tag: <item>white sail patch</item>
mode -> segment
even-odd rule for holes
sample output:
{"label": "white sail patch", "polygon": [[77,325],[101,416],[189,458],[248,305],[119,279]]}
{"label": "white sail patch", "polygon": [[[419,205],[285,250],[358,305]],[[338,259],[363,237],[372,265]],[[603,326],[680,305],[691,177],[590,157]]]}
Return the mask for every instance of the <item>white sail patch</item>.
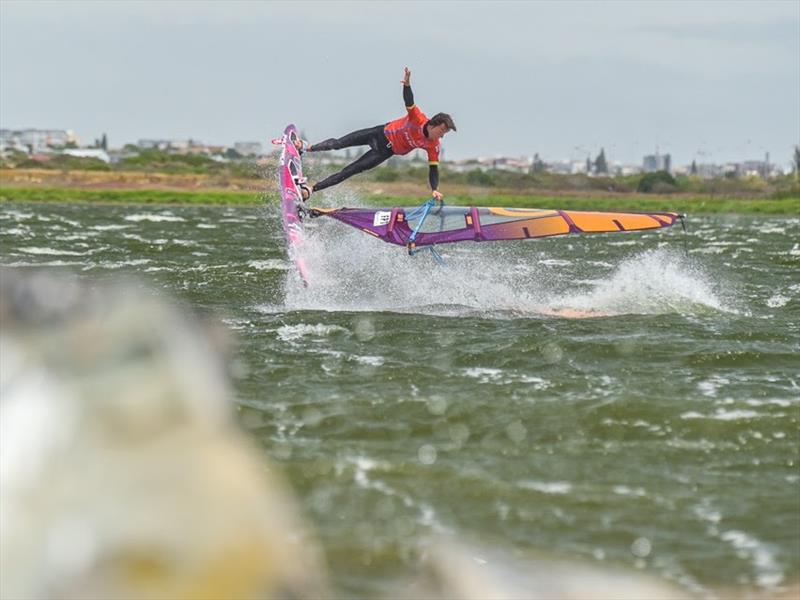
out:
{"label": "white sail patch", "polygon": [[373,226],[380,226],[387,225],[390,221],[391,215],[391,211],[375,211],[373,221]]}

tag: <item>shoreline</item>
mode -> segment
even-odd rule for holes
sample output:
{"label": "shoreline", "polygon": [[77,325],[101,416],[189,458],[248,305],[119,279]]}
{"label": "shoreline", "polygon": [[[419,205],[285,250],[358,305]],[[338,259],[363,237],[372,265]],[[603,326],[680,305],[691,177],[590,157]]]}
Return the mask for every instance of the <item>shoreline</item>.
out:
{"label": "shoreline", "polygon": [[[456,193],[445,196],[445,202],[452,205],[471,206],[503,206],[511,208],[540,208],[609,211],[660,211],[696,214],[757,214],[795,216],[800,215],[800,198],[762,199],[727,197],[664,195],[650,197],[614,195],[524,194],[488,193],[484,190],[481,194],[469,195]],[[274,190],[249,191],[218,189],[115,188],[93,189],[69,186],[14,186],[2,184],[0,188],[0,203],[64,203],[109,204],[194,205],[256,206],[277,203],[277,194]],[[428,198],[386,193],[392,190],[379,189],[365,190],[360,186],[370,204],[383,207],[394,206],[417,206]]]}
{"label": "shoreline", "polygon": [[[154,172],[33,169],[0,169],[0,202],[40,203],[206,205],[253,206],[278,203],[278,192],[275,177],[269,176],[270,170],[263,169],[260,176],[241,178],[204,174],[181,174]],[[680,193],[658,194],[581,189],[520,189],[445,183],[445,203],[452,205],[611,211],[666,211],[692,214],[717,213],[743,214],[800,215],[800,197],[774,198],[749,195]],[[361,195],[363,205],[387,206],[418,206],[428,199],[427,181],[373,181],[357,178],[343,184],[343,188]]]}

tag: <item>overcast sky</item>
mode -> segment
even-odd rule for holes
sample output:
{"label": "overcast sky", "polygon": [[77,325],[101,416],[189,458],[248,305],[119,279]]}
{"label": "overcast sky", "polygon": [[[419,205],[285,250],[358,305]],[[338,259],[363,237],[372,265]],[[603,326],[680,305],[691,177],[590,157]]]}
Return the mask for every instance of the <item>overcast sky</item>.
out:
{"label": "overcast sky", "polygon": [[107,132],[112,148],[143,138],[190,138],[220,144],[246,140],[267,141],[293,121],[315,141],[385,122],[404,114],[400,81],[405,64],[411,68],[415,98],[425,113],[450,112],[459,128],[444,139],[445,160],[479,156],[540,154],[545,160],[584,158],[604,147],[608,159],[636,163],[656,149],[672,153],[674,164],[762,158],[768,150],[774,163],[789,163],[794,145],[800,143],[800,1],[683,2],[409,2],[27,2],[0,0],[0,125],[4,128],[72,128],[87,143]]}

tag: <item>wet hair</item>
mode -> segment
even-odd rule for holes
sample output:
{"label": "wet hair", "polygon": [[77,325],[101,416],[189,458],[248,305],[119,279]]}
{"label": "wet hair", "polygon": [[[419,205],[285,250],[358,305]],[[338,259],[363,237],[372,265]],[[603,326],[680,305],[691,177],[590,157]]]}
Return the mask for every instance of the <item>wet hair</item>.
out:
{"label": "wet hair", "polygon": [[453,131],[457,131],[455,124],[452,118],[449,114],[440,112],[434,115],[427,123],[428,127],[434,127],[443,124],[447,126],[448,130]]}

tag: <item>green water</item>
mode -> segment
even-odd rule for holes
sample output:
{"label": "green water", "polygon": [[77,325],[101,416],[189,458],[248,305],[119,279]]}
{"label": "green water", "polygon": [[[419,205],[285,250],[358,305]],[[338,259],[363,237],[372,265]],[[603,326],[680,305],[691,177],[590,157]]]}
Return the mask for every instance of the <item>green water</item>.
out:
{"label": "green water", "polygon": [[429,536],[444,533],[506,549],[640,570],[703,597],[733,586],[768,594],[800,579],[800,219],[782,217],[690,216],[689,229],[501,244],[466,244],[442,248],[448,267],[439,269],[425,254],[414,257],[333,221],[312,223],[305,252],[313,284],[303,288],[285,258],[277,209],[9,204],[0,205],[1,264],[7,267],[44,267],[99,281],[126,275],[223,320],[239,343],[230,360],[241,422],[284,469],[324,547],[336,588],[348,595],[378,595],[390,579],[413,571]]}

